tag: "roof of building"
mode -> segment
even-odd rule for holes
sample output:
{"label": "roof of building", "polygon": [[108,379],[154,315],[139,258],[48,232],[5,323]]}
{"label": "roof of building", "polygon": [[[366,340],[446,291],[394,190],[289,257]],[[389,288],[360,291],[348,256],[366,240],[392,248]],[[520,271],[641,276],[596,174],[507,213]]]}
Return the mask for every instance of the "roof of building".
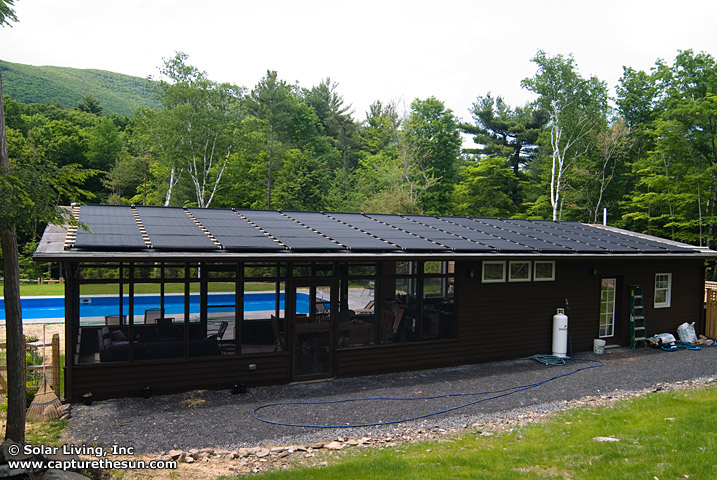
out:
{"label": "roof of building", "polygon": [[712,256],[717,253],[707,249],[614,228],[577,222],[437,216],[254,210],[138,206],[74,205],[71,212],[86,228],[48,226],[35,256],[39,260],[61,260],[101,258],[127,259],[169,257],[225,258],[254,256],[359,255],[454,255],[467,256],[504,254],[509,255],[647,255]]}

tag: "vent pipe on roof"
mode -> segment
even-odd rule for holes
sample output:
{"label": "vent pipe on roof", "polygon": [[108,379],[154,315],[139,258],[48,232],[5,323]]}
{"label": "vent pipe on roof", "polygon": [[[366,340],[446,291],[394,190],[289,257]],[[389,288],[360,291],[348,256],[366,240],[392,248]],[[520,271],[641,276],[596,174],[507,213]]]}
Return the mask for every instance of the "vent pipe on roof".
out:
{"label": "vent pipe on roof", "polygon": [[603,225],[606,226],[607,226],[607,208],[604,208],[603,217]]}

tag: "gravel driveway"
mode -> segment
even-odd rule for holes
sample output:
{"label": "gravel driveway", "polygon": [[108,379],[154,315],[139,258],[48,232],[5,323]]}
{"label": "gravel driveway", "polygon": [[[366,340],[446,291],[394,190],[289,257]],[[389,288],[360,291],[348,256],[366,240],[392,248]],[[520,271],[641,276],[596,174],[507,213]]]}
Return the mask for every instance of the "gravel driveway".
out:
{"label": "gravel driveway", "polygon": [[[137,453],[153,453],[167,450],[211,447],[227,449],[265,445],[309,444],[339,435],[356,436],[381,435],[409,427],[425,426],[451,429],[527,412],[541,413],[561,408],[566,401],[597,395],[608,395],[614,392],[634,392],[660,384],[717,377],[717,346],[695,351],[682,350],[672,353],[655,350],[610,349],[605,355],[579,354],[578,357],[603,361],[605,366],[585,370],[547,382],[537,387],[410,423],[369,427],[328,429],[272,425],[255,419],[251,414],[256,407],[277,402],[324,401],[373,397],[423,397],[449,394],[494,391],[532,384],[590,365],[590,362],[570,361],[564,366],[545,366],[529,360],[518,360],[449,368],[268,387],[250,388],[244,395],[231,395],[229,391],[194,391],[185,394],[101,401],[89,407],[79,404],[73,406],[67,441],[82,444],[134,446]],[[258,414],[269,420],[297,424],[330,425],[361,424],[392,421],[444,410],[495,395],[486,394],[424,400],[385,400],[352,402],[324,405],[280,406],[262,409]]]}

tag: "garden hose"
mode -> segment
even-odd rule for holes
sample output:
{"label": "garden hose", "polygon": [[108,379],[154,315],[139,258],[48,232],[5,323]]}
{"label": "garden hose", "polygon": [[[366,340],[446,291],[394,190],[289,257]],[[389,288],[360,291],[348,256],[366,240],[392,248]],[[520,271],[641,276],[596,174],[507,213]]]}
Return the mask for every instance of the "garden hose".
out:
{"label": "garden hose", "polygon": [[[384,397],[352,398],[340,400],[326,401],[279,402],[262,405],[256,408],[252,412],[253,417],[262,422],[280,426],[316,428],[321,429],[368,427],[395,424],[418,420],[454,411],[484,402],[492,400],[535,388],[551,381],[571,375],[589,369],[603,367],[604,363],[598,360],[571,358],[567,360],[590,362],[591,364],[535,383],[498,390],[482,392],[445,394],[433,396],[403,397]],[[325,405],[367,401],[396,401],[429,400],[453,397],[474,396],[480,395],[493,395],[454,407],[409,418],[389,421],[382,421],[357,424],[350,424],[324,425],[292,423],[268,420],[259,416],[258,412],[265,409],[284,406],[302,406]],[[564,365],[566,359],[549,355],[537,355],[529,358],[547,365]]]}

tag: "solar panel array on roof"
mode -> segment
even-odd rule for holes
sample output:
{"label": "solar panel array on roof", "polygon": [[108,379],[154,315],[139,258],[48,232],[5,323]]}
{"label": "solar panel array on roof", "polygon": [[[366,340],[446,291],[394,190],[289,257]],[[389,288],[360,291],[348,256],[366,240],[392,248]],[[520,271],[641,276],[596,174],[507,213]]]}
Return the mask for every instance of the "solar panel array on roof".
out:
{"label": "solar panel array on roof", "polygon": [[[610,253],[627,254],[693,253],[698,250],[685,245],[667,243],[655,238],[578,223],[511,219],[495,219],[409,215],[309,212],[287,212],[252,210],[206,209],[192,208],[187,211],[227,250],[251,253],[292,251],[299,252],[396,252],[437,253],[460,252],[483,253],[606,254]],[[90,206],[80,207],[80,220],[88,225],[93,233],[78,231],[74,247],[103,250],[138,250],[147,248],[130,206]],[[182,208],[161,207],[135,207],[154,249],[184,251],[211,251],[219,248]]]}
{"label": "solar panel array on roof", "polygon": [[687,252],[694,249],[683,247],[645,238],[623,234],[616,233],[596,227],[582,224],[577,222],[570,222],[565,224],[564,228],[579,232],[583,232],[595,238],[610,244],[611,245],[619,245],[633,248],[642,253],[648,253]]}
{"label": "solar panel array on roof", "polygon": [[399,249],[393,245],[332,218],[323,213],[315,212],[285,212],[285,214],[293,218],[306,225],[310,225],[314,229],[343,245],[353,251],[373,251],[377,252],[390,251],[394,251]]}
{"label": "solar panel array on roof", "polygon": [[371,233],[384,240],[396,245],[400,248],[405,251],[447,252],[449,248],[401,230],[392,226],[386,222],[392,215],[376,215],[374,216],[361,214],[347,213],[335,214],[330,215],[352,226]]}
{"label": "solar panel array on roof", "polygon": [[147,248],[130,206],[100,206],[90,205],[80,207],[79,221],[87,225],[89,232],[79,229],[76,236],[75,247],[80,248],[131,250]]}
{"label": "solar panel array on roof", "polygon": [[298,223],[279,212],[274,211],[241,210],[240,213],[261,228],[270,234],[293,251],[330,251],[345,250],[345,247],[332,241],[328,238]]}
{"label": "solar panel array on roof", "polygon": [[232,210],[224,209],[209,209],[191,208],[190,211],[217,240],[226,250],[243,251],[252,251],[269,252],[286,250],[287,249],[252,225]]}
{"label": "solar panel array on roof", "polygon": [[155,249],[184,250],[214,250],[219,248],[181,208],[151,207],[143,206],[136,209],[152,245]]}
{"label": "solar panel array on roof", "polygon": [[471,240],[486,246],[496,251],[511,253],[529,252],[534,250],[534,248],[509,240],[500,236],[485,232],[480,229],[481,226],[469,218],[463,217],[442,217],[436,219],[437,225],[444,229],[449,230],[466,237]]}
{"label": "solar panel array on roof", "polygon": [[594,237],[577,230],[571,228],[567,226],[567,222],[543,221],[515,220],[507,220],[508,223],[520,226],[521,231],[535,232],[534,235],[544,238],[550,238],[557,242],[567,245],[568,241],[573,246],[573,250],[583,253],[636,253],[641,251],[633,247],[627,245],[610,242],[606,242],[598,240]]}
{"label": "solar panel array on roof", "polygon": [[596,248],[589,244],[581,243],[569,238],[564,237],[562,238],[550,233],[527,228],[523,225],[519,223],[505,220],[485,219],[473,219],[473,221],[478,222],[481,230],[494,228],[497,233],[512,241],[534,248],[536,251],[550,253],[566,253],[570,251],[580,251],[594,253],[605,253],[605,248]]}

